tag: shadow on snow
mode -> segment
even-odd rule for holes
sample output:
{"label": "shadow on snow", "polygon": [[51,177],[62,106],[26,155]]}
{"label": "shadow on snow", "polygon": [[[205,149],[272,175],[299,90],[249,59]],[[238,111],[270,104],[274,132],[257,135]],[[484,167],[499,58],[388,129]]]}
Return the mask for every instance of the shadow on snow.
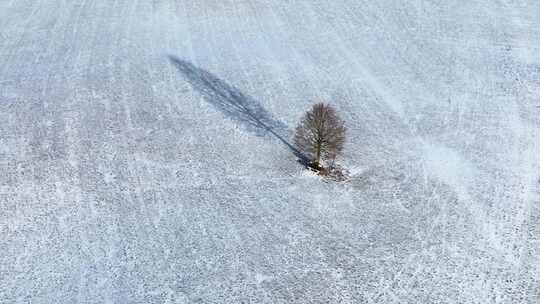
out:
{"label": "shadow on snow", "polygon": [[195,90],[199,92],[207,102],[211,104],[218,109],[225,115],[241,124],[248,130],[259,136],[272,135],[288,147],[299,160],[304,165],[308,163],[308,159],[279,133],[287,133],[288,128],[284,123],[274,118],[261,104],[251,97],[246,95],[233,86],[228,84],[209,72],[205,70],[195,66],[190,62],[170,55],[169,59],[176,67]]}

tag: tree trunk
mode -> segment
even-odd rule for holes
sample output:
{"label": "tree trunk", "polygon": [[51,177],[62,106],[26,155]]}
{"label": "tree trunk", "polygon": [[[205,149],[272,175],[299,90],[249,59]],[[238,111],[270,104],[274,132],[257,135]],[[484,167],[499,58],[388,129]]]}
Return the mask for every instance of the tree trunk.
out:
{"label": "tree trunk", "polygon": [[320,165],[321,150],[321,146],[320,142],[317,146],[316,155],[315,164],[319,169]]}

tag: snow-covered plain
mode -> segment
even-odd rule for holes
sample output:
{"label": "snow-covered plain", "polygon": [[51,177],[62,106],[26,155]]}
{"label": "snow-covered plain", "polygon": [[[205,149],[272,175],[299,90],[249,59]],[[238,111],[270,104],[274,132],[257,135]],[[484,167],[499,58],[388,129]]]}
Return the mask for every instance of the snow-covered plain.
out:
{"label": "snow-covered plain", "polygon": [[[0,303],[540,303],[540,1],[500,1],[238,0],[72,0],[0,0]],[[307,108],[321,98],[335,105],[348,123],[349,139],[342,162],[353,173],[350,182],[340,184],[327,183],[303,170],[289,145],[292,129]]]}

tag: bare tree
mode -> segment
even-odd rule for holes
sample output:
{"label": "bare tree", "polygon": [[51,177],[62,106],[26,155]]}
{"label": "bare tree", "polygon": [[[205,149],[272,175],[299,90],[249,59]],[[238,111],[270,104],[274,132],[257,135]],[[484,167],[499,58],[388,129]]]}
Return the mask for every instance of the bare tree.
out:
{"label": "bare tree", "polygon": [[332,161],[341,154],[345,141],[346,128],[343,121],[337,114],[335,109],[331,105],[320,102],[316,104],[306,113],[297,127],[294,138],[294,142],[298,150],[311,160],[311,164],[314,168],[323,169],[321,161],[328,160]]}

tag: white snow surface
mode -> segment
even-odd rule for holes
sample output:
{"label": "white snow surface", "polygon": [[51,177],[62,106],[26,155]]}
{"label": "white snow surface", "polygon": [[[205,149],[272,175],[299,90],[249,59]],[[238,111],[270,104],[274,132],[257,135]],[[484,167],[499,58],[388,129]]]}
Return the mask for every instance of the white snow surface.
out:
{"label": "white snow surface", "polygon": [[[323,0],[72,0],[0,0],[0,303],[540,303],[540,2],[535,0],[407,1]],[[327,182],[303,169],[289,145],[293,129],[305,110],[320,99],[334,104],[348,125],[348,142],[341,163],[353,173],[346,183]]]}

